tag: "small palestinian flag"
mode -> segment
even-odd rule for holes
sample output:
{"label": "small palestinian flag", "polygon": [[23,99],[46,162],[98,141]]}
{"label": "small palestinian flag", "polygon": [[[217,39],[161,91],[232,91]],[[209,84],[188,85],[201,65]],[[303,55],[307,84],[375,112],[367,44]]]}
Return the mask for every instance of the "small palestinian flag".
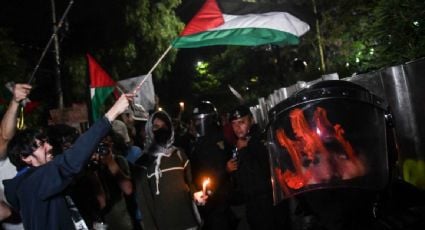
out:
{"label": "small palestinian flag", "polygon": [[104,104],[109,95],[114,91],[116,84],[111,78],[107,72],[99,65],[93,57],[88,54],[87,55],[89,69],[90,81],[90,86],[91,106],[93,121],[95,121],[101,117],[101,108]]}
{"label": "small palestinian flag", "polygon": [[[250,3],[235,0],[231,1],[227,0],[207,0],[202,7],[187,25],[178,38],[173,41],[172,45],[176,48],[191,48],[216,45],[232,45],[255,46],[267,44],[282,45],[294,45],[299,43],[299,37],[306,33],[310,29],[309,25],[294,15],[302,15],[302,12],[296,4],[278,4]],[[308,9],[303,10],[308,12]]]}

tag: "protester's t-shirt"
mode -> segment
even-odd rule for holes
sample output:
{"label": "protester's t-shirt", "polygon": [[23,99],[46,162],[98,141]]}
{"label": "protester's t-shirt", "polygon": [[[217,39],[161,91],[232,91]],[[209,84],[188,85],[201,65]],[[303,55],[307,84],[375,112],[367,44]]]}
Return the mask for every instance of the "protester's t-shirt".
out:
{"label": "protester's t-shirt", "polygon": [[[7,204],[7,202],[4,195],[4,189],[3,180],[13,178],[17,173],[16,167],[10,162],[9,158],[5,158],[0,160],[0,202],[5,201]],[[6,230],[22,230],[24,229],[22,223],[15,224],[9,223],[0,223],[0,229],[2,228]]]}
{"label": "protester's t-shirt", "polygon": [[17,171],[14,165],[10,162],[9,158],[5,158],[0,160],[0,201],[6,201],[4,194],[4,189],[3,180],[12,178],[16,175]]}

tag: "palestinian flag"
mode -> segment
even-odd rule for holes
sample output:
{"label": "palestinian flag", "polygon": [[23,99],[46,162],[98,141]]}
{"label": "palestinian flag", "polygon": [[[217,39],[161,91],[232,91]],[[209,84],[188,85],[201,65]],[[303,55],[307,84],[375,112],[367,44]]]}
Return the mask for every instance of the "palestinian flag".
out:
{"label": "palestinian flag", "polygon": [[91,110],[93,119],[94,122],[102,116],[101,109],[105,102],[108,96],[114,91],[116,84],[111,78],[107,72],[99,65],[93,57],[88,54],[87,55],[89,69],[90,81]]}
{"label": "palestinian flag", "polygon": [[191,48],[216,45],[233,45],[254,46],[267,44],[282,45],[294,45],[299,43],[299,37],[307,32],[310,28],[308,24],[301,20],[296,15],[303,16],[303,11],[308,11],[308,8],[301,9],[296,3],[287,4],[248,3],[241,0],[207,0],[202,7],[187,25],[178,38],[173,41],[172,45],[176,48]]}

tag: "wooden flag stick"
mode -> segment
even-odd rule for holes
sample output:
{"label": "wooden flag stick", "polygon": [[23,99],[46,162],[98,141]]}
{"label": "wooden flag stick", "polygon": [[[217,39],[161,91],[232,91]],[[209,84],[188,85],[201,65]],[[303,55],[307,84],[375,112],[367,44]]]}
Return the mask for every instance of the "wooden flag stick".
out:
{"label": "wooden flag stick", "polygon": [[161,56],[154,65],[149,71],[146,76],[137,86],[133,91],[133,94],[136,94],[137,92],[141,87],[148,77],[154,70],[159,64],[162,60],[168,53],[171,50],[172,46],[171,44],[167,49]]}

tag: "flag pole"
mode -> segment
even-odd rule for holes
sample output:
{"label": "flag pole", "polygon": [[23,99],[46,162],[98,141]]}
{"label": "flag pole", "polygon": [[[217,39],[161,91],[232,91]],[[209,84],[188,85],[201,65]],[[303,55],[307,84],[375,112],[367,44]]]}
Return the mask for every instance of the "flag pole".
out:
{"label": "flag pole", "polygon": [[[86,92],[88,92],[86,95],[87,101],[88,101],[87,105],[88,121],[88,127],[90,127],[94,122],[92,108],[91,95],[90,78],[90,66],[88,57],[87,56],[87,60],[86,81]],[[85,131],[84,129],[83,131]]]}
{"label": "flag pole", "polygon": [[58,31],[60,30],[66,17],[70,10],[74,2],[74,0],[70,0],[70,1],[61,18],[56,26],[56,27],[48,42],[43,51],[28,81],[28,84],[31,84],[34,79],[35,75],[39,68],[41,63],[43,60],[49,48],[53,41],[57,36]]}
{"label": "flag pole", "polygon": [[320,61],[322,73],[325,73],[326,71],[326,65],[324,56],[324,52],[323,47],[321,34],[320,30],[320,26],[318,16],[318,14],[316,2],[315,0],[312,0],[313,8],[315,16],[316,34],[316,36],[318,44],[320,59]]}
{"label": "flag pole", "polygon": [[136,94],[137,92],[141,87],[146,80],[148,75],[150,75],[159,64],[162,60],[168,53],[172,48],[172,45],[169,45],[169,46],[157,61],[154,65],[149,71],[147,74],[147,75],[135,88],[132,92],[134,93],[132,94]]}

